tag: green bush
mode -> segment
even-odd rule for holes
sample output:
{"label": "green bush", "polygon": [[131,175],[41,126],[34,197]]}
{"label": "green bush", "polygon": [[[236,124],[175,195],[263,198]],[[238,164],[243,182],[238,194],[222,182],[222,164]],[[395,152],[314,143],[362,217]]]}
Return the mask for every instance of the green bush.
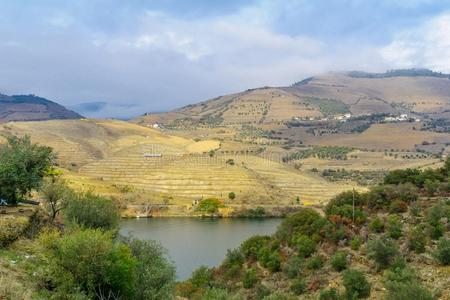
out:
{"label": "green bush", "polygon": [[388,217],[386,227],[388,236],[394,239],[398,239],[402,236],[403,226],[403,225],[400,218],[396,215],[392,215]]}
{"label": "green bush", "polygon": [[271,290],[269,288],[262,284],[257,284],[255,288],[255,295],[257,300],[261,300],[270,295],[271,294]]}
{"label": "green bush", "polygon": [[134,288],[133,299],[140,300],[149,300],[168,299],[172,298],[175,284],[175,268],[173,264],[169,262],[166,251],[156,241],[147,241],[136,239],[127,239],[126,243],[129,247],[133,256],[136,260],[136,264],[133,283]]}
{"label": "green bush", "polygon": [[331,264],[334,270],[340,272],[346,269],[348,264],[347,259],[347,252],[343,251],[338,251],[340,252],[335,253],[331,259]]}
{"label": "green bush", "polygon": [[245,258],[243,254],[242,253],[241,249],[236,249],[232,250],[228,249],[227,252],[226,257],[223,263],[223,265],[225,268],[229,268],[233,266],[237,266],[240,267],[244,264],[245,260]]}
{"label": "green bush", "polygon": [[198,211],[212,214],[217,213],[219,208],[223,207],[223,203],[218,199],[214,198],[210,198],[200,201],[196,209]]}
{"label": "green bush", "polygon": [[304,265],[304,261],[303,258],[292,256],[283,264],[283,271],[285,275],[289,278],[294,278],[299,277],[302,273]]}
{"label": "green bush", "polygon": [[212,283],[214,282],[214,270],[205,266],[202,266],[193,271],[193,272],[190,280],[194,286],[194,287],[199,288],[203,288],[212,287]]}
{"label": "green bush", "polygon": [[252,268],[245,272],[243,279],[242,278],[243,287],[247,289],[253,288],[254,286],[259,280],[258,274],[256,270]]}
{"label": "green bush", "polygon": [[308,236],[316,240],[320,238],[322,229],[323,229],[327,222],[328,221],[318,213],[312,209],[306,208],[297,212],[286,217],[280,225],[278,229],[276,234],[282,242],[291,242],[292,237],[296,234],[303,234]]}
{"label": "green bush", "polygon": [[408,249],[417,253],[422,253],[425,251],[425,247],[427,242],[426,229],[422,226],[417,226],[413,228],[412,229],[408,235]]}
{"label": "green bush", "polygon": [[408,210],[408,206],[406,202],[404,201],[398,200],[394,200],[389,206],[389,212],[392,213],[403,213],[407,211]]}
{"label": "green bush", "polygon": [[323,256],[319,255],[315,255],[307,260],[307,268],[313,270],[317,270],[322,268],[325,262],[325,260]]}
{"label": "green bush", "polygon": [[277,249],[274,250],[267,246],[261,249],[258,254],[258,259],[261,263],[262,266],[266,268],[272,272],[278,272],[280,269],[281,264],[281,260]]}
{"label": "green bush", "polygon": [[343,298],[339,295],[339,294],[336,289],[332,288],[328,290],[322,290],[319,295],[319,300],[339,300]]}
{"label": "green bush", "polygon": [[258,259],[258,254],[262,248],[266,246],[269,242],[271,238],[268,236],[263,236],[258,235],[251,237],[245,241],[241,244],[240,248],[245,257],[249,259],[256,260]]}
{"label": "green bush", "polygon": [[24,233],[30,224],[28,218],[24,217],[2,217],[0,220],[0,249],[7,246],[21,237]]}
{"label": "green bush", "polygon": [[316,250],[316,246],[317,246],[316,242],[307,236],[302,234],[298,235],[293,238],[293,243],[295,244],[297,249],[300,256],[304,257],[308,257],[312,255]]}
{"label": "green bush", "polygon": [[202,296],[197,299],[202,300],[241,300],[242,298],[237,295],[231,295],[226,289],[218,288],[209,288],[204,292]]}
{"label": "green bush", "polygon": [[357,236],[353,237],[353,238],[350,243],[350,246],[352,250],[358,250],[360,247],[362,243],[363,242],[361,237],[360,236]]}
{"label": "green bush", "polygon": [[366,298],[370,296],[371,287],[365,277],[363,273],[356,270],[346,270],[343,274],[343,284],[346,291],[346,295],[348,299],[361,298]]}
{"label": "green bush", "polygon": [[440,238],[437,245],[437,248],[434,254],[435,258],[443,265],[449,265],[450,263],[450,239],[446,238]]}
{"label": "green bush", "polygon": [[63,211],[66,221],[74,223],[87,228],[99,228],[105,230],[117,229],[120,216],[118,208],[114,202],[110,199],[99,196],[89,192],[88,193],[75,195],[73,198],[66,201],[66,205]]}
{"label": "green bush", "polygon": [[138,261],[132,254],[130,248],[120,243],[114,243],[112,233],[102,231],[98,229],[87,229],[81,230],[77,229],[62,236],[57,233],[46,233],[39,238],[40,251],[43,258],[42,286],[58,299],[62,296],[66,297],[74,292],[81,293],[90,298],[94,298],[99,294],[132,298],[134,294],[134,278]]}
{"label": "green bush", "polygon": [[395,283],[389,288],[385,300],[404,300],[408,299],[421,300],[437,300],[429,291],[416,282],[412,283]]}
{"label": "green bush", "polygon": [[384,222],[379,217],[375,217],[371,222],[369,225],[369,229],[373,232],[380,233],[384,231]]}
{"label": "green bush", "polygon": [[290,290],[296,295],[300,295],[304,293],[305,291],[306,286],[303,280],[299,279],[296,279],[291,285]]}
{"label": "green bush", "polygon": [[394,262],[395,258],[398,254],[398,250],[396,244],[392,240],[381,238],[375,240],[369,241],[367,245],[367,253],[368,257],[374,260],[376,264],[378,269],[384,269],[390,266]]}
{"label": "green bush", "polygon": [[228,197],[231,201],[232,200],[236,198],[236,194],[234,192],[230,192],[228,195]]}

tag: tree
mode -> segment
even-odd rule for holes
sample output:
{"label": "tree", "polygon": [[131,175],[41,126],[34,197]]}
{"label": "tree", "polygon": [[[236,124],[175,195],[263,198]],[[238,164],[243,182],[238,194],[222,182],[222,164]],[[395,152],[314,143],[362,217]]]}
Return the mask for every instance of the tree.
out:
{"label": "tree", "polygon": [[50,214],[52,222],[54,220],[57,214],[61,211],[63,207],[63,203],[66,197],[68,198],[73,197],[73,191],[66,185],[65,181],[58,177],[52,177],[49,179],[44,181],[44,183],[41,189],[41,194],[45,205]]}
{"label": "tree", "polygon": [[50,147],[42,146],[36,144],[32,144],[29,135],[22,138],[14,137],[8,137],[8,144],[0,146],[0,198],[4,198],[10,205],[15,205],[33,190],[39,188],[46,173],[53,163],[54,155]]}
{"label": "tree", "polygon": [[228,195],[228,198],[231,200],[235,199],[236,196],[234,192],[230,192]]}

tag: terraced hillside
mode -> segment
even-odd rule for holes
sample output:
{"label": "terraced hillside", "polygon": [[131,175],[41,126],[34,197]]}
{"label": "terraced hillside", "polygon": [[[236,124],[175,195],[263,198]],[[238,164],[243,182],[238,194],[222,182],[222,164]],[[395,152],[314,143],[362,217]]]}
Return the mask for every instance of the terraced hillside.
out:
{"label": "terraced hillside", "polygon": [[110,157],[87,165],[80,169],[80,173],[89,176],[99,178],[106,182],[112,182],[116,184],[132,186],[142,190],[163,195],[169,195],[175,198],[189,199],[194,200],[209,197],[227,198],[228,193],[233,192],[237,195],[235,205],[242,202],[272,205],[278,204],[283,205],[292,203],[298,197],[303,203],[316,204],[326,200],[348,187],[329,183],[322,179],[269,160],[255,156],[237,155],[220,155],[214,156],[190,154],[178,155],[168,151],[163,153],[163,157],[143,157],[148,150],[155,147],[143,144],[138,147],[132,147],[116,153]]}
{"label": "terraced hillside", "polygon": [[[299,171],[290,166],[281,163],[279,154],[276,158],[258,156],[252,151],[252,155],[237,155],[246,151],[235,151],[221,150],[222,143],[216,140],[206,140],[196,141],[166,134],[160,131],[121,121],[100,120],[69,120],[63,121],[28,122],[12,122],[0,126],[0,134],[4,136],[29,134],[34,142],[52,146],[57,154],[60,166],[71,170],[66,177],[74,187],[98,188],[99,193],[125,190],[124,194],[138,192],[141,200],[146,198],[154,203],[162,203],[164,198],[177,205],[191,205],[192,201],[207,197],[217,197],[227,201],[230,206],[243,204],[278,205],[292,205],[298,197],[302,203],[313,204],[325,201],[347,187],[330,183],[321,178],[308,173]],[[237,198],[232,201],[227,199],[230,192],[234,192]],[[249,149],[254,149],[254,145],[248,145]],[[246,149],[243,143],[239,149]]]}
{"label": "terraced hillside", "polygon": [[428,70],[414,69],[410,70],[400,70],[378,74],[356,72],[336,73],[331,73],[306,79],[288,87],[267,88],[251,89],[240,93],[218,97],[213,99],[184,107],[168,113],[146,115],[138,118],[134,122],[144,125],[150,125],[156,122],[172,126],[185,127],[189,125],[205,125],[210,126],[236,124],[266,124],[283,122],[295,118],[319,118],[343,114],[348,112],[354,115],[360,115],[381,113],[398,114],[404,113],[420,115],[427,114],[441,114],[450,108],[450,81],[448,75],[433,72]]}

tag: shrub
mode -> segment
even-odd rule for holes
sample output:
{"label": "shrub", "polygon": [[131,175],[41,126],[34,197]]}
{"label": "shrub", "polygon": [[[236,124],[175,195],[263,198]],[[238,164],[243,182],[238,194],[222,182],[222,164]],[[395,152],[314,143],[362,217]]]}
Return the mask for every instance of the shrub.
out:
{"label": "shrub", "polygon": [[416,226],[409,232],[408,237],[408,249],[417,253],[422,253],[425,251],[425,247],[427,242],[427,238],[425,228],[422,226]]}
{"label": "shrub", "polygon": [[66,205],[63,212],[66,220],[79,225],[83,227],[107,230],[116,229],[119,221],[119,212],[117,207],[114,202],[110,199],[98,196],[90,192],[89,193],[74,195],[73,198],[66,201]]}
{"label": "shrub", "polygon": [[260,300],[264,299],[271,294],[271,290],[269,288],[262,284],[257,284],[255,288],[256,299]]}
{"label": "shrub", "polygon": [[283,220],[278,229],[276,234],[280,239],[281,241],[285,241],[290,242],[294,234],[303,234],[308,236],[314,239],[320,239],[321,231],[327,222],[325,218],[324,218],[318,213],[312,209],[305,208],[289,216]]}
{"label": "shrub", "polygon": [[225,268],[229,268],[233,266],[237,266],[241,267],[245,261],[245,258],[240,249],[236,249],[232,250],[228,249],[227,252],[226,257],[223,263],[223,265]]}
{"label": "shrub", "polygon": [[446,238],[440,238],[437,245],[437,248],[434,254],[435,258],[443,265],[449,265],[450,263],[450,239]]}
{"label": "shrub", "polygon": [[346,270],[343,274],[343,284],[345,288],[347,297],[348,299],[361,298],[365,298],[369,297],[371,288],[363,273],[356,270]]}
{"label": "shrub", "polygon": [[389,212],[394,213],[403,213],[407,211],[408,210],[408,206],[406,202],[399,200],[395,200],[390,204],[389,208]]}
{"label": "shrub", "polygon": [[422,286],[416,282],[411,283],[393,283],[389,289],[385,299],[388,300],[403,300],[407,299],[422,300],[436,300],[436,298],[426,289]]}
{"label": "shrub", "polygon": [[213,269],[205,266],[202,266],[194,270],[190,279],[194,287],[199,288],[203,288],[212,287],[212,284],[214,280],[213,273]]}
{"label": "shrub", "polygon": [[362,243],[362,238],[360,236],[356,236],[351,240],[350,245],[351,249],[354,250],[358,250],[360,247]]}
{"label": "shrub", "polygon": [[136,260],[136,266],[134,274],[134,290],[133,299],[139,300],[150,299],[148,300],[167,299],[172,298],[175,281],[175,267],[168,261],[166,251],[156,241],[147,241],[135,239],[127,239],[126,244],[130,247],[132,255]]}
{"label": "shrub", "polygon": [[388,217],[386,226],[387,230],[387,235],[392,238],[395,239],[397,239],[401,237],[402,235],[402,228],[403,226],[401,220],[398,216],[394,215]]}
{"label": "shrub", "polygon": [[130,248],[124,244],[113,242],[112,233],[102,231],[98,229],[87,229],[81,230],[77,229],[62,236],[57,233],[47,233],[40,236],[39,241],[43,258],[44,271],[42,281],[46,284],[42,285],[54,294],[56,299],[65,298],[75,292],[81,292],[89,298],[94,298],[100,294],[132,298],[134,291],[134,279],[137,263],[137,259],[133,257]]}
{"label": "shrub", "polygon": [[280,269],[281,264],[281,260],[277,249],[274,250],[267,246],[261,249],[258,254],[258,260],[261,262],[262,266],[268,269],[272,272],[278,272]]}
{"label": "shrub", "polygon": [[373,232],[380,233],[384,231],[384,223],[379,217],[375,217],[371,222],[369,225],[369,229]]}
{"label": "shrub", "polygon": [[28,219],[24,217],[2,217],[0,220],[0,248],[5,247],[20,238],[24,233],[30,224]]}
{"label": "shrub", "polygon": [[248,213],[247,211],[248,217],[253,218],[260,218],[265,216],[266,212],[264,208],[260,206],[257,207],[253,209],[248,209]]}
{"label": "shrub", "polygon": [[317,270],[322,268],[324,264],[325,261],[323,256],[319,255],[315,255],[307,260],[307,268],[313,270]]}
{"label": "shrub", "polygon": [[398,253],[397,247],[395,243],[388,239],[379,238],[381,239],[369,241],[367,247],[367,251],[368,257],[374,260],[376,264],[378,269],[384,269],[390,266],[393,262]]}
{"label": "shrub", "polygon": [[283,265],[283,271],[286,276],[291,279],[297,277],[301,275],[304,263],[303,259],[299,257],[291,256]]}
{"label": "shrub", "polygon": [[264,300],[291,300],[296,299],[282,292],[278,291],[277,291],[264,298]]}
{"label": "shrub", "polygon": [[340,300],[341,298],[336,289],[332,288],[328,290],[324,290],[320,292],[319,296],[319,300]]}
{"label": "shrub", "polygon": [[234,192],[230,192],[228,195],[228,198],[231,200],[235,199],[236,196]]}
{"label": "shrub", "polygon": [[252,268],[246,271],[242,280],[243,286],[244,288],[248,289],[253,288],[255,284],[259,281],[259,278],[256,270]]}
{"label": "shrub", "polygon": [[239,297],[234,295],[230,295],[228,291],[226,289],[218,288],[210,288],[206,290],[202,296],[197,299],[202,300],[234,300],[234,299],[238,300],[243,299]]}
{"label": "shrub", "polygon": [[264,236],[256,235],[252,237],[251,237],[245,241],[241,244],[240,248],[245,257],[249,259],[256,260],[258,259],[258,254],[261,249],[268,244],[270,240],[270,236]]}
{"label": "shrub", "polygon": [[308,257],[313,254],[316,250],[316,242],[307,236],[302,234],[297,236],[293,239],[297,249],[300,256],[304,257]]}
{"label": "shrub", "polygon": [[335,253],[331,259],[331,264],[334,270],[340,272],[346,269],[347,267],[347,252],[343,251],[342,251]]}
{"label": "shrub", "polygon": [[208,213],[212,214],[217,213],[219,208],[223,207],[223,203],[218,199],[214,198],[208,198],[210,199],[205,199],[200,202],[197,207],[197,211]]}
{"label": "shrub", "polygon": [[306,287],[304,281],[300,279],[297,279],[292,283],[290,288],[292,292],[296,295],[300,295],[304,293]]}

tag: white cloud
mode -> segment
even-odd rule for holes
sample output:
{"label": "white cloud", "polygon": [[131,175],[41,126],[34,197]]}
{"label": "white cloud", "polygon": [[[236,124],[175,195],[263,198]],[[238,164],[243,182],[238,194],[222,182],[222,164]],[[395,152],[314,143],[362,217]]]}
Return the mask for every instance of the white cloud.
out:
{"label": "white cloud", "polygon": [[391,43],[380,50],[381,55],[386,61],[394,67],[425,67],[444,72],[450,72],[450,12],[433,18],[420,26],[416,28],[412,28],[406,31],[402,31],[396,35]]}

